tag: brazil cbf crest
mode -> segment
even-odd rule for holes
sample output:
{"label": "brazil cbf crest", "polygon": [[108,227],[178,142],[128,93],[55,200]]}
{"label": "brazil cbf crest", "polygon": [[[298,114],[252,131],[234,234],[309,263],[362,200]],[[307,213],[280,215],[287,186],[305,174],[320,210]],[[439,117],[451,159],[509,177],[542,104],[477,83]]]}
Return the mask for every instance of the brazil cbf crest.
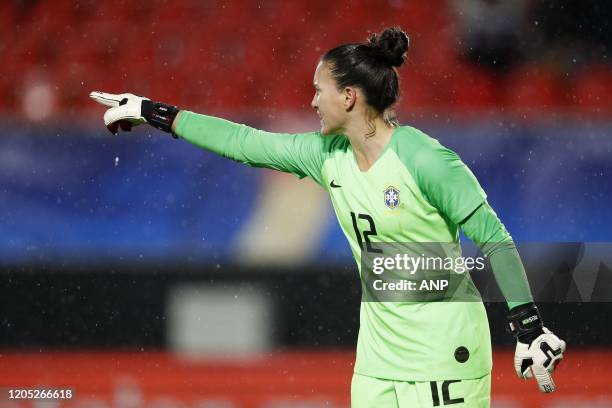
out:
{"label": "brazil cbf crest", "polygon": [[384,191],[384,201],[386,206],[391,209],[394,209],[398,207],[400,203],[400,194],[399,189],[393,186],[388,186]]}

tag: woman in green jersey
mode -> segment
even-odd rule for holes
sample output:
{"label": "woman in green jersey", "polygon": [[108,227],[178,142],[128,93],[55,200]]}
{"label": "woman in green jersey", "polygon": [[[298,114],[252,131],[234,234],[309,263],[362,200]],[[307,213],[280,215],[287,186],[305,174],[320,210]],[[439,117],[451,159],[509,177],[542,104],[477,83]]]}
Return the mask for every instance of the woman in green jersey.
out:
{"label": "woman in green jersey", "polygon": [[[146,123],[225,157],[253,166],[270,168],[313,179],[329,193],[334,209],[356,259],[363,282],[370,282],[371,274],[366,261],[384,256],[381,243],[442,244],[451,246],[450,252],[458,257],[459,228],[479,246],[487,258],[509,307],[507,328],[516,338],[515,371],[520,378],[535,378],[542,392],[552,392],[556,388],[550,376],[565,350],[565,343],[545,328],[533,300],[521,261],[512,239],[486,200],[486,195],[473,175],[455,153],[413,127],[399,125],[391,112],[399,97],[399,78],[397,69],[405,62],[409,46],[409,37],[400,28],[390,28],[364,42],[341,45],[325,53],[317,64],[313,82],[315,93],[311,105],[321,119],[321,131],[299,134],[269,133],[214,117],[197,114],[131,94],[92,92],[91,98],[110,107],[104,115],[104,122],[112,133]],[[489,407],[490,401],[491,347],[487,317],[481,300],[429,298],[395,298],[382,294],[378,299],[364,298],[361,304],[359,337],[351,393],[352,407],[433,407],[442,406]],[[474,288],[468,274],[461,284],[469,290]],[[432,287],[423,290],[430,295]]]}

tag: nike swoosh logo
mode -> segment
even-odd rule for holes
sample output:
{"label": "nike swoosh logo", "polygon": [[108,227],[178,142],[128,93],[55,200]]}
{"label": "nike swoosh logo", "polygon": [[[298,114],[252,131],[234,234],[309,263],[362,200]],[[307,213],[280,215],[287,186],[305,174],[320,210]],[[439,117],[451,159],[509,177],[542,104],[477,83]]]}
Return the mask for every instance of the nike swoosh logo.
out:
{"label": "nike swoosh logo", "polygon": [[335,183],[335,180],[332,180],[330,183],[330,187],[335,188],[341,188],[342,186]]}

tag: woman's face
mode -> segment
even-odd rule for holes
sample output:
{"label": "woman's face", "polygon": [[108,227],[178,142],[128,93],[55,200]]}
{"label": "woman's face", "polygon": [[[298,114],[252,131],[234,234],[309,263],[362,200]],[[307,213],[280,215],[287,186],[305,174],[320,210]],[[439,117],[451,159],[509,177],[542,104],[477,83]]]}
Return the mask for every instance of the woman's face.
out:
{"label": "woman's face", "polygon": [[337,89],[335,80],[332,77],[326,62],[320,62],[315,71],[313,83],[315,90],[315,94],[312,100],[311,105],[316,111],[321,120],[321,134],[325,135],[341,133],[347,118],[347,112],[345,106],[345,95]]}

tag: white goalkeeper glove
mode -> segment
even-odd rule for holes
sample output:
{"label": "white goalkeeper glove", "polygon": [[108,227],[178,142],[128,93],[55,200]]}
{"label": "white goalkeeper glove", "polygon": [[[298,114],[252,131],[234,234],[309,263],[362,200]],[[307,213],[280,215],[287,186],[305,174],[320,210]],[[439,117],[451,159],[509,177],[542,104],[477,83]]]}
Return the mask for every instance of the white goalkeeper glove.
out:
{"label": "white goalkeeper glove", "polygon": [[138,96],[130,93],[114,94],[96,91],[90,92],[90,97],[97,102],[111,108],[104,113],[104,122],[110,132],[116,135],[120,127],[123,131],[130,131],[133,126],[148,123],[157,128],[166,132],[172,133],[172,123],[180,110],[174,106],[153,102],[147,98]]}
{"label": "white goalkeeper glove", "polygon": [[556,387],[551,375],[562,358],[566,348],[566,343],[543,326],[537,307],[532,303],[513,308],[508,317],[508,329],[517,339],[514,361],[515,370],[520,379],[526,379],[536,378],[540,391],[546,393],[555,392]]}
{"label": "white goalkeeper glove", "polygon": [[516,345],[514,363],[516,372],[519,378],[526,379],[535,378],[541,391],[547,393],[554,392],[556,387],[551,375],[557,365],[563,357],[566,347],[565,342],[560,339],[546,328],[543,328],[543,333],[535,339],[529,344],[523,343],[519,340]]}

